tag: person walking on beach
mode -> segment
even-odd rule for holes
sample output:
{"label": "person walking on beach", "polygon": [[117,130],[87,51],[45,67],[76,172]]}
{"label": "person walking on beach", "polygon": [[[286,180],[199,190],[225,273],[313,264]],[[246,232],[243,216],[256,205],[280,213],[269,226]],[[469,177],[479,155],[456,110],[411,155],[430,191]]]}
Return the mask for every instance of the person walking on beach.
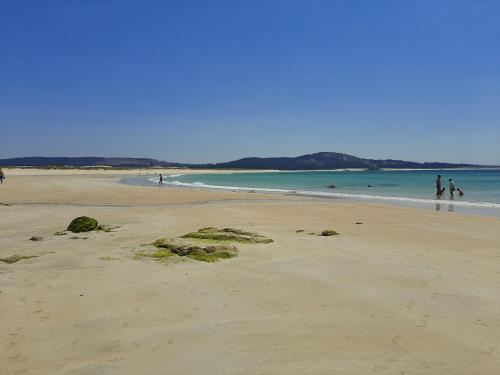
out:
{"label": "person walking on beach", "polygon": [[450,197],[453,198],[454,196],[454,191],[456,190],[455,183],[451,177],[448,181],[449,181],[449,185]]}
{"label": "person walking on beach", "polygon": [[5,178],[5,177],[4,173],[2,169],[0,169],[0,184],[3,184],[3,182]]}
{"label": "person walking on beach", "polygon": [[162,187],[163,187],[163,177],[161,173],[159,176],[159,186]]}
{"label": "person walking on beach", "polygon": [[443,193],[442,189],[441,180],[441,175],[438,175],[436,181],[436,195],[438,198],[441,197],[442,193]]}

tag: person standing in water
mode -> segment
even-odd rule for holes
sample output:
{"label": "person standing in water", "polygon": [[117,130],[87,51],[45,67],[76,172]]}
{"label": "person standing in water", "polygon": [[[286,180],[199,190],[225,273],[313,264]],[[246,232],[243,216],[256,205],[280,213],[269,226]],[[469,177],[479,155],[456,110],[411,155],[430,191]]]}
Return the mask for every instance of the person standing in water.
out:
{"label": "person standing in water", "polygon": [[161,173],[159,176],[159,186],[162,187],[163,187],[163,177]]}
{"label": "person standing in water", "polygon": [[441,175],[438,175],[436,181],[436,195],[438,198],[441,197],[442,193],[443,193],[442,189],[441,180]]}
{"label": "person standing in water", "polygon": [[451,177],[448,181],[449,181],[449,185],[450,197],[453,198],[454,196],[454,191],[456,190],[455,183]]}

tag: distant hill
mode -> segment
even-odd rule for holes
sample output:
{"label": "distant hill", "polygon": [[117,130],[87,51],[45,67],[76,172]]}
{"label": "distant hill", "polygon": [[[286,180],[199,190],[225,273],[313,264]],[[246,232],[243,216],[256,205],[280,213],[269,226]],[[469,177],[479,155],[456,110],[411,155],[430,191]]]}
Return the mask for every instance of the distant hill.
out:
{"label": "distant hill", "polygon": [[316,170],[358,168],[370,169],[389,168],[407,168],[440,169],[466,167],[482,167],[478,165],[431,162],[421,163],[408,161],[387,159],[383,160],[361,158],[346,154],[331,152],[321,152],[295,157],[273,157],[267,158],[251,157],[223,163],[205,164],[188,164],[168,162],[145,158],[131,158],[81,157],[29,157],[6,159],[0,159],[0,166],[17,167],[21,166],[36,167],[86,167],[107,166],[117,168],[140,168],[163,167],[179,167],[219,169],[267,169],[290,170]]}
{"label": "distant hill", "polygon": [[111,158],[103,157],[20,157],[22,158],[0,159],[0,166],[5,166],[18,167],[22,166],[35,167],[48,167],[52,166],[57,167],[87,167],[104,166],[124,168],[138,168],[161,167],[166,167],[181,166],[177,163],[169,163],[147,158],[123,158],[115,157]]}
{"label": "distant hill", "polygon": [[480,167],[476,165],[464,164],[455,164],[435,162],[427,163],[422,163],[398,160],[387,160],[367,159],[361,158],[346,154],[331,152],[320,152],[318,153],[304,155],[296,157],[281,157],[261,158],[255,157],[245,158],[230,162],[207,165],[204,167],[211,168],[259,169],[299,170],[345,169],[346,168],[361,168],[368,169],[391,168],[413,168],[436,169],[447,168],[470,167]]}

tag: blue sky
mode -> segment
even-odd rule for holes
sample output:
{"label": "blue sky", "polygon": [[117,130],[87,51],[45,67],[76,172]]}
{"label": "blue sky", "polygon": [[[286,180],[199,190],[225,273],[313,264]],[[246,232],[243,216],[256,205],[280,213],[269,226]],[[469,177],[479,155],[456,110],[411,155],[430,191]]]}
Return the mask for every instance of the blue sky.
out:
{"label": "blue sky", "polygon": [[0,158],[24,156],[115,156],[148,157],[181,162],[220,162],[247,156],[292,156],[320,151],[337,151],[365,157],[431,161],[464,162],[500,164],[500,0],[367,1],[187,1],[14,1],[0,0]]}

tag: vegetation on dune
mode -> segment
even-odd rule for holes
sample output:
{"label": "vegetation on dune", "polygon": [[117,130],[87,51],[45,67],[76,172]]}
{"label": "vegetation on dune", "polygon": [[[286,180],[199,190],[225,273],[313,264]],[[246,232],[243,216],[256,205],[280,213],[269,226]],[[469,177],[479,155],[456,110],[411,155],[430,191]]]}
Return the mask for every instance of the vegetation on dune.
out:
{"label": "vegetation on dune", "polygon": [[0,258],[0,261],[10,264],[15,263],[21,260],[37,257],[40,255],[32,255],[28,256],[20,255],[13,255],[8,257],[2,258]]}
{"label": "vegetation on dune", "polygon": [[98,225],[98,223],[96,219],[85,216],[81,216],[74,219],[70,224],[67,229],[67,231],[70,231],[74,233],[87,232],[92,231],[96,229]]}
{"label": "vegetation on dune", "polygon": [[246,243],[269,243],[273,242],[273,240],[252,232],[249,232],[238,229],[232,228],[226,228],[220,229],[213,227],[209,227],[200,229],[196,232],[187,233],[180,238],[186,238],[203,240],[224,241]]}

